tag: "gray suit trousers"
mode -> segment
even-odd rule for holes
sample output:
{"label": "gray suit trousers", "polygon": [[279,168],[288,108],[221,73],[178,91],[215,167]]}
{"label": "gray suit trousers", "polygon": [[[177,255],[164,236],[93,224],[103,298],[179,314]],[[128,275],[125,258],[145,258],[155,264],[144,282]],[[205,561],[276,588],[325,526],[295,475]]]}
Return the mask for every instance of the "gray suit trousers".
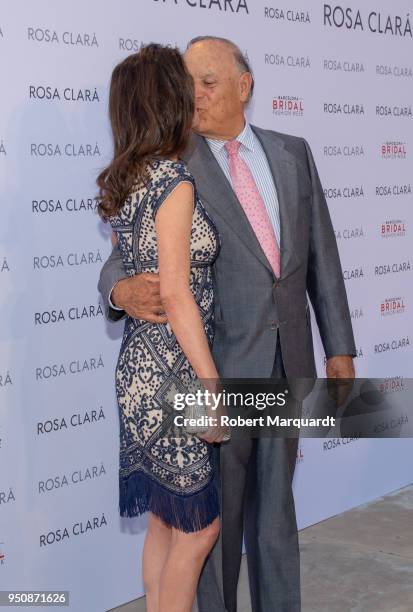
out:
{"label": "gray suit trousers", "polygon": [[[237,590],[242,552],[243,532],[245,537],[252,608],[252,612],[299,612],[301,608],[300,601],[300,564],[297,528],[292,486],[298,443],[298,439],[263,438],[259,439],[235,439],[215,450],[216,473],[221,485],[221,531],[220,538],[206,561],[198,586],[198,606],[200,612],[237,612]],[[285,377],[279,340],[272,377],[277,378]]]}

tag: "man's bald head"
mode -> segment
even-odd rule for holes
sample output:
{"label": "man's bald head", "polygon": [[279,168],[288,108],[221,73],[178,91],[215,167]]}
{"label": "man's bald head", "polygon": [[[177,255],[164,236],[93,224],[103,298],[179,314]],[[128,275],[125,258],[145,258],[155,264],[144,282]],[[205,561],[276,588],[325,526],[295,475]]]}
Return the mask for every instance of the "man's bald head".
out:
{"label": "man's bald head", "polygon": [[239,74],[250,73],[252,78],[249,99],[252,97],[254,88],[254,82],[253,73],[248,59],[242,52],[238,45],[229,39],[222,37],[212,36],[209,35],[205,36],[199,36],[190,40],[187,46],[187,50],[194,45],[201,42],[209,42],[221,46],[221,53],[223,48],[231,54],[234,60],[237,70]]}
{"label": "man's bald head", "polygon": [[244,126],[244,114],[245,106],[250,98],[253,82],[252,76],[248,62],[235,43],[226,39],[209,36],[194,38],[188,45],[185,55],[186,65],[194,80],[195,90],[195,115],[193,129],[203,136],[212,138],[228,140],[237,136],[242,130]]}

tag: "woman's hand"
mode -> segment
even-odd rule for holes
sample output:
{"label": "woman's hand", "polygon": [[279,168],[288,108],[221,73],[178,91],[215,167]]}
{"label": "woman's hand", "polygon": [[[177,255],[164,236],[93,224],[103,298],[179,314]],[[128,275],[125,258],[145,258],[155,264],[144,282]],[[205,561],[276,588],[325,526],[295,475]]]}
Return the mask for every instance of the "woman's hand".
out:
{"label": "woman's hand", "polygon": [[220,443],[228,441],[230,437],[229,427],[213,426],[208,429],[208,430],[201,434],[197,434],[199,438],[209,443]]}
{"label": "woman's hand", "polygon": [[219,443],[227,441],[230,439],[230,427],[222,422],[222,417],[227,415],[227,412],[221,401],[216,410],[212,410],[209,406],[207,409],[207,416],[213,419],[216,424],[209,427],[207,431],[199,434],[198,437],[210,443]]}

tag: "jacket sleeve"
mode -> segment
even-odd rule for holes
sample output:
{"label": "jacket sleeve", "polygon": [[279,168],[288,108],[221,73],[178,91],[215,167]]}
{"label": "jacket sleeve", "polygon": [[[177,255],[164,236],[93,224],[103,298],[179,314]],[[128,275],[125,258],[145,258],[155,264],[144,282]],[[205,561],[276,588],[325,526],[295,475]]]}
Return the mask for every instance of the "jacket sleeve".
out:
{"label": "jacket sleeve", "polygon": [[115,245],[110,256],[104,264],[101,271],[98,284],[98,288],[103,300],[106,317],[111,321],[115,322],[123,318],[126,314],[123,310],[119,310],[112,308],[109,301],[112,290],[115,284],[120,280],[126,277],[121,254],[117,245]]}
{"label": "jacket sleeve", "polygon": [[337,355],[347,355],[356,356],[356,350],[346,292],[338,250],[334,232],[327,204],[311,150],[308,144],[304,139],[309,171],[312,185],[312,204],[310,238],[307,278],[307,289],[315,314],[321,338],[327,359]]}

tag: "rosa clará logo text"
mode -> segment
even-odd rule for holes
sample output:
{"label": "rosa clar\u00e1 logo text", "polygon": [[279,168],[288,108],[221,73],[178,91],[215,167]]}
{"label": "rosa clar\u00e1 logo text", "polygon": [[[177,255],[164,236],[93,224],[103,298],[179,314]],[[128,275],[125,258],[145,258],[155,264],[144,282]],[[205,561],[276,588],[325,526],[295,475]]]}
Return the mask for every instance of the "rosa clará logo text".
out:
{"label": "rosa clar\u00e1 logo text", "polygon": [[188,6],[192,8],[213,9],[223,12],[239,13],[244,12],[245,14],[249,14],[247,0],[152,0],[160,5]]}

